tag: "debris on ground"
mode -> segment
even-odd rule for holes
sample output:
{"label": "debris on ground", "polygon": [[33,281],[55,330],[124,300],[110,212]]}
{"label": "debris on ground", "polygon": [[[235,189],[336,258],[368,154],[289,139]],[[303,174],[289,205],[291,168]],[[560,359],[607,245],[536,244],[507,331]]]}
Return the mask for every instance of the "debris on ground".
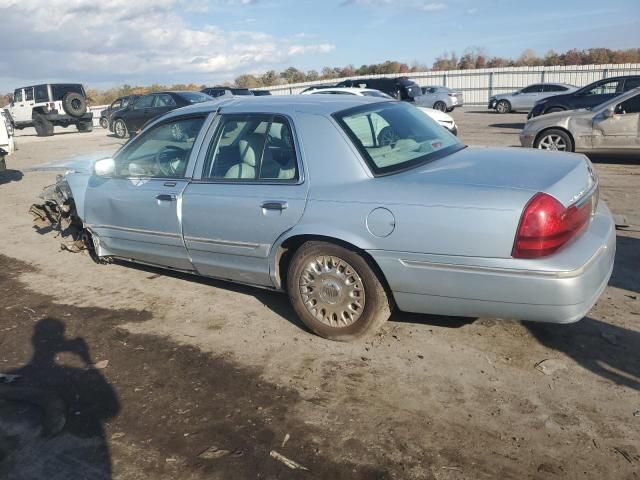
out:
{"label": "debris on ground", "polygon": [[289,468],[293,470],[300,470],[309,471],[309,469],[290,459],[282,455],[273,449],[270,453],[270,456],[278,461],[279,461],[285,465]]}
{"label": "debris on ground", "polygon": [[601,333],[602,338],[604,339],[611,344],[617,346],[618,344],[618,337],[614,334],[609,332],[603,331]]}
{"label": "debris on ground", "polygon": [[631,455],[626,451],[622,449],[617,447],[613,447],[614,452],[619,454],[626,460],[630,463],[634,462],[633,461],[633,459]]}
{"label": "debris on ground", "polygon": [[116,432],[111,436],[111,440],[116,440],[124,437],[125,435],[125,433],[123,432]]}
{"label": "debris on ground", "polygon": [[221,449],[215,446],[211,446],[199,454],[198,457],[204,459],[217,459],[231,454],[231,450]]}
{"label": "debris on ground", "polygon": [[636,410],[638,411],[633,412],[633,416],[636,417],[640,417],[640,410]]}
{"label": "debris on ground", "polygon": [[92,365],[92,367],[99,370],[101,369],[105,369],[109,364],[109,360],[101,360],[103,361],[96,362],[96,363]]}
{"label": "debris on ground", "polygon": [[533,366],[541,372],[546,375],[552,375],[558,371],[567,368],[565,363],[558,359],[544,359]]}
{"label": "debris on ground", "polygon": [[287,433],[284,438],[282,444],[282,448],[284,448],[286,444],[289,440],[290,439],[290,435],[291,434]]}
{"label": "debris on ground", "polygon": [[11,383],[17,380],[21,377],[20,375],[16,375],[6,374],[0,373],[0,383]]}

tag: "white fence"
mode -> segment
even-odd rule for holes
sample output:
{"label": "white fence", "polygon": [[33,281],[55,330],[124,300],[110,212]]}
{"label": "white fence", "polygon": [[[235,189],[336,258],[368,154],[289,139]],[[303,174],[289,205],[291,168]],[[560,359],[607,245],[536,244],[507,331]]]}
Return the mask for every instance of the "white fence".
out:
{"label": "white fence", "polygon": [[[500,93],[510,92],[533,83],[542,82],[557,82],[583,86],[599,79],[621,75],[640,74],[640,64],[610,64],[575,66],[508,67],[504,68],[466,70],[434,71],[408,73],[406,75],[421,86],[436,85],[446,86],[455,90],[464,92],[465,105],[486,105],[490,96]],[[342,79],[335,79],[312,82],[308,82],[262,88],[276,95],[289,95],[299,93],[310,85],[334,84]],[[390,77],[398,77],[402,74],[386,74],[349,77],[355,79]]]}

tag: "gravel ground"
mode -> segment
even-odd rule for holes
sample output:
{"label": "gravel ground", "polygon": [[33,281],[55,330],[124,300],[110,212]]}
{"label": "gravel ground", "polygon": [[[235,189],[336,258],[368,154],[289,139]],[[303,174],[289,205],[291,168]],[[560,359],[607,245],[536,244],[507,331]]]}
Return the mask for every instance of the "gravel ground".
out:
{"label": "gravel ground", "polygon": [[[631,228],[618,231],[618,251],[611,283],[585,320],[564,327],[487,318],[465,319],[396,313],[380,333],[365,343],[344,344],[325,341],[307,332],[296,319],[284,295],[153,269],[120,264],[97,265],[86,255],[60,251],[60,240],[52,233],[36,233],[27,210],[43,187],[53,181],[56,172],[39,170],[36,166],[76,155],[99,152],[109,155],[122,143],[99,129],[85,134],[64,130],[49,138],[39,138],[27,129],[18,134],[19,150],[7,160],[8,171],[0,178],[0,192],[4,207],[0,212],[0,312],[0,372],[23,376],[11,385],[0,384],[0,397],[17,392],[33,402],[0,401],[0,478],[182,479],[307,478],[354,479],[606,478],[635,479],[640,476],[640,251],[640,159],[630,156],[593,158],[601,183],[601,195],[614,212],[625,216]],[[500,115],[472,108],[454,112],[462,141],[471,145],[518,145],[518,133],[526,118],[524,114]],[[271,456],[273,450],[309,469],[292,470]],[[62,399],[70,413],[61,432],[61,412],[55,399]],[[47,417],[33,403],[49,408]],[[34,398],[33,386],[46,392]]]}

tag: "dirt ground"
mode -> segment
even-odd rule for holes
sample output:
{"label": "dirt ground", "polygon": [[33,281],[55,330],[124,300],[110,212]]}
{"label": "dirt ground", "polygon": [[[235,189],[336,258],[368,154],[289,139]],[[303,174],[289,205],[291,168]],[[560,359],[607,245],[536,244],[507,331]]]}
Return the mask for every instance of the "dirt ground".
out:
{"label": "dirt ground", "polygon": [[[57,172],[43,171],[36,166],[86,153],[111,154],[122,143],[98,128],[92,133],[61,132],[50,138],[38,138],[27,130],[18,133],[19,151],[7,159],[8,171],[0,177],[0,352],[0,373],[22,375],[9,386],[0,382],[0,398],[11,392],[24,400],[0,401],[0,479],[271,479],[308,478],[331,479],[468,479],[496,478],[543,479],[640,479],[640,159],[630,156],[593,158],[601,183],[601,196],[615,213],[625,216],[630,228],[618,231],[616,266],[608,288],[585,320],[566,326],[536,324],[489,318],[465,319],[395,313],[382,332],[367,342],[344,344],[326,341],[307,332],[297,320],[284,295],[143,267],[121,264],[97,265],[86,255],[60,251],[60,240],[53,233],[37,234],[27,211],[43,187],[52,182]],[[473,145],[518,145],[517,135],[525,120],[524,114],[497,115],[477,108],[454,112],[463,142]],[[292,470],[269,454],[274,450],[309,470]],[[62,431],[60,409],[55,409],[55,399],[63,399],[68,415]],[[32,402],[51,406],[48,416]],[[32,386],[45,393],[34,400]]]}

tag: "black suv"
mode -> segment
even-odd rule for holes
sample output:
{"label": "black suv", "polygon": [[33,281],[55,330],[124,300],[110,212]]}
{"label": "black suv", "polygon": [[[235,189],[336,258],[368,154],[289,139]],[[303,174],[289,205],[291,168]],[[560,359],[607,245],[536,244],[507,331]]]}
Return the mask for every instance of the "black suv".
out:
{"label": "black suv", "polygon": [[34,126],[37,136],[51,136],[54,132],[54,126],[67,127],[74,124],[80,132],[90,132],[93,128],[93,115],[88,109],[88,101],[84,87],[80,84],[43,84],[33,86],[23,87],[15,89],[12,102],[9,107],[12,122],[16,129]]}
{"label": "black suv", "polygon": [[217,87],[208,87],[201,90],[201,92],[215,98],[225,96],[252,96],[255,94],[247,88],[233,87],[219,86]]}
{"label": "black suv", "polygon": [[381,91],[399,100],[413,101],[415,97],[422,95],[422,92],[418,84],[406,77],[399,77],[395,78],[380,78],[358,79],[349,79],[339,82],[335,87],[356,87],[374,89]]}
{"label": "black suv", "polygon": [[640,87],[640,75],[633,76],[623,76],[607,78],[594,82],[571,93],[549,97],[536,102],[528,115],[528,119],[541,115],[554,112],[584,108],[592,108],[625,92]]}

